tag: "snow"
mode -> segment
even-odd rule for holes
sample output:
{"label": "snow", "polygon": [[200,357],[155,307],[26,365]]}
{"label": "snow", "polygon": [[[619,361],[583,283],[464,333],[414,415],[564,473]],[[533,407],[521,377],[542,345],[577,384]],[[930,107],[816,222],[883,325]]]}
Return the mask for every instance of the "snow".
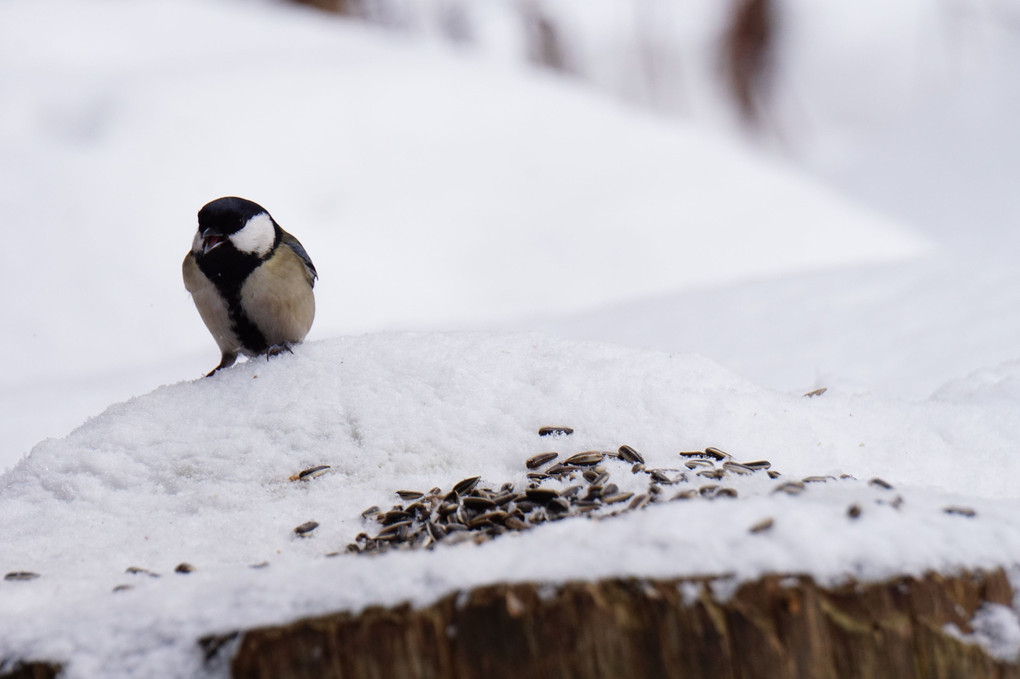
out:
{"label": "snow", "polygon": [[1017,654],[1020,647],[1020,621],[1015,610],[1011,607],[999,604],[985,604],[978,611],[971,623],[974,631],[970,634],[965,634],[954,624],[947,625],[947,630],[963,641],[979,644],[998,660],[1017,663]]}
{"label": "snow", "polygon": [[[648,578],[730,573],[738,582],[768,572],[808,572],[825,582],[1015,563],[1020,556],[1011,443],[1020,425],[1010,417],[980,422],[984,441],[1002,440],[998,447],[970,454],[959,440],[977,426],[973,410],[825,394],[813,398],[785,395],[753,386],[703,358],[507,333],[390,333],[312,342],[272,361],[252,360],[213,378],[172,384],[107,410],[64,439],[43,442],[1,479],[0,528],[5,538],[0,570],[39,572],[36,581],[0,583],[0,654],[70,660],[69,676],[140,676],[155,666],[170,667],[168,676],[194,676],[201,654],[193,639],[209,634],[371,604],[428,603],[451,591],[502,581],[550,582],[625,574]],[[612,449],[630,443],[655,467],[680,467],[677,451],[717,445],[742,460],[767,458],[784,475],[773,481],[762,474],[726,481],[741,497],[678,501],[599,521],[573,517],[479,546],[470,543],[411,553],[327,557],[372,527],[360,517],[365,506],[395,504],[397,489],[449,488],[459,479],[479,473],[487,484],[524,483],[525,458],[551,448],[565,455],[589,449]],[[847,473],[857,478],[810,485],[798,497],[774,492],[779,483],[809,475]],[[296,472],[320,463],[332,466],[327,474],[307,482],[288,480]],[[569,424],[576,433],[551,440],[537,436],[540,425]],[[312,519],[320,524],[309,539],[295,537],[293,528]],[[976,517],[947,514],[948,506],[968,506]],[[748,529],[768,516],[772,529],[754,534]],[[878,475],[895,487],[888,491],[866,482]],[[190,575],[172,573],[181,561],[197,567]],[[125,573],[129,567],[144,568],[162,577]],[[863,508],[858,520],[846,516],[852,503]]]}
{"label": "snow", "polygon": [[[854,91],[893,94],[858,119],[824,96],[809,109],[835,132],[808,153],[828,177],[874,207],[866,209],[783,163],[700,127],[643,114],[561,78],[519,70],[507,55],[518,50],[496,3],[487,4],[488,30],[504,57],[489,63],[293,7],[230,2],[11,0],[0,7],[0,173],[7,242],[0,253],[7,361],[0,378],[0,572],[39,572],[30,581],[0,581],[0,656],[67,661],[67,677],[223,676],[225,667],[204,667],[195,640],[203,635],[373,604],[428,603],[446,594],[490,582],[729,574],[721,590],[768,572],[809,573],[824,582],[1015,565],[1020,555],[1016,486],[1020,365],[1011,203],[1000,189],[1016,171],[1001,161],[929,202],[888,188],[935,181],[933,130],[961,109],[919,126],[915,136],[856,146],[861,129],[911,111],[904,89],[909,54]],[[397,503],[396,489],[444,488],[478,473],[487,484],[524,483],[524,459],[542,451],[612,450],[633,445],[652,467],[680,467],[679,451],[718,446],[743,461],[767,458],[782,475],[728,479],[740,497],[668,502],[600,522],[575,517],[486,542],[372,556],[329,556],[366,530],[362,509]],[[219,356],[181,284],[179,267],[203,202],[230,193],[257,200],[304,243],[321,273],[313,334],[293,355],[247,362],[203,380]],[[986,607],[967,638],[1006,658],[1019,648],[1014,609]],[[877,54],[928,17],[913,2],[874,41]],[[801,39],[836,18],[794,3]],[[837,477],[794,496],[774,491],[782,482],[817,475]],[[805,72],[786,83],[813,92],[825,64],[798,60]],[[852,32],[827,55],[840,64],[860,36]],[[326,464],[329,472],[308,482],[288,480],[304,468]],[[571,437],[539,438],[539,426],[573,426]],[[681,11],[714,22],[710,7],[690,3]],[[976,134],[968,163],[995,146]],[[873,164],[855,175],[847,148]],[[306,539],[292,530],[310,519],[321,525]],[[817,39],[789,49],[826,53]]]}

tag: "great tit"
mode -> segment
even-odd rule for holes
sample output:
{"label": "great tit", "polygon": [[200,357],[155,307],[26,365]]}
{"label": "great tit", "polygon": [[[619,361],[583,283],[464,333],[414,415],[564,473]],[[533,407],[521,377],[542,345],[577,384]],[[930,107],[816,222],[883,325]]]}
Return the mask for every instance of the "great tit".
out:
{"label": "great tit", "polygon": [[313,288],[317,275],[316,269],[301,243],[281,228],[264,208],[253,202],[239,197],[223,197],[208,203],[198,213],[198,230],[183,263],[184,282],[202,318],[221,350],[222,360],[208,375],[233,365],[239,353],[248,356],[271,355],[290,350],[291,345],[302,342],[311,327],[315,311]]}

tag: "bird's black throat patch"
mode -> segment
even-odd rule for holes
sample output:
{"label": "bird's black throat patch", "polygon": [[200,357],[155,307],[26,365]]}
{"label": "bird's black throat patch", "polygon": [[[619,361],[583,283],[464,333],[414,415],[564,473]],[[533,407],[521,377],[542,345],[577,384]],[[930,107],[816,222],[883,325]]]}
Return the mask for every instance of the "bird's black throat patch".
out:
{"label": "bird's black throat patch", "polygon": [[239,252],[229,242],[204,255],[198,255],[195,260],[200,270],[219,290],[227,306],[232,329],[246,351],[256,355],[268,350],[268,343],[264,335],[245,312],[241,303],[241,289],[248,276],[263,262],[257,255]]}

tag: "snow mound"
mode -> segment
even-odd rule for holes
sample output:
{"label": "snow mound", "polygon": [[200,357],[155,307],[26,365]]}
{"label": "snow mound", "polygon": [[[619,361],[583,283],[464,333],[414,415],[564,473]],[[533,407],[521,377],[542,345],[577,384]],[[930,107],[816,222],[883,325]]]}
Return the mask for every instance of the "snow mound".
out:
{"label": "snow mound", "polygon": [[[68,676],[153,676],[170,667],[181,676],[194,676],[202,661],[194,640],[205,634],[371,604],[424,603],[461,588],[501,581],[720,574],[749,579],[768,572],[803,572],[824,580],[1009,564],[1020,558],[1015,500],[1002,500],[1016,471],[1007,444],[1018,425],[1005,420],[987,423],[980,456],[943,432],[967,429],[970,407],[941,401],[921,404],[882,403],[829,393],[811,398],[789,396],[754,387],[696,355],[671,355],[525,334],[373,334],[304,344],[291,355],[244,363],[208,379],[172,385],[110,408],[64,439],[43,442],[0,480],[0,571],[40,573],[36,580],[0,582],[0,653],[71,661]],[[488,541],[369,556],[346,554],[328,558],[371,527],[360,515],[367,506],[396,504],[398,489],[448,488],[465,476],[480,475],[487,484],[526,483],[524,458],[546,451],[614,450],[625,442],[643,453],[649,467],[680,467],[679,451],[718,446],[744,461],[766,458],[783,476],[734,479],[738,497],[665,502],[602,521],[573,517]],[[832,476],[793,495],[775,491],[780,484],[809,475]],[[289,478],[315,465],[331,465],[327,473],[304,483]],[[570,425],[571,436],[539,437],[544,425]],[[293,528],[312,519],[321,525],[306,538],[296,537]],[[183,561],[196,567],[187,575],[172,572]],[[894,489],[867,483],[881,475]]]}

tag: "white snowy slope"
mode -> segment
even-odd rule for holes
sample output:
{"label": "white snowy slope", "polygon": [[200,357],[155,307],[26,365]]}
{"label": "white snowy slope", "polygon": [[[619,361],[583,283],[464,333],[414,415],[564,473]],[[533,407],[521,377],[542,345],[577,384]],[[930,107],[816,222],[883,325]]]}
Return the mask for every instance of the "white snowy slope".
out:
{"label": "white snowy slope", "polygon": [[796,393],[822,387],[835,391],[916,399],[927,398],[947,383],[1020,358],[1020,270],[1015,265],[1015,254],[1009,251],[961,254],[957,248],[941,248],[918,260],[767,278],[709,289],[652,296],[581,313],[548,316],[513,325],[585,341],[602,341],[665,351],[699,353],[759,385]]}
{"label": "white snowy slope", "polygon": [[[755,387],[702,358],[511,334],[382,334],[308,343],[287,356],[244,363],[211,378],[170,385],[107,410],[64,439],[44,442],[0,480],[0,572],[32,571],[41,577],[26,581],[0,581],[0,655],[67,662],[66,677],[198,676],[202,670],[198,636],[334,610],[408,601],[423,605],[447,593],[485,583],[526,580],[548,582],[622,575],[657,576],[732,574],[736,582],[768,572],[810,573],[823,581],[1015,564],[1020,557],[1015,445],[1020,424],[1010,413],[1020,388],[1020,368],[1015,365],[947,391],[940,400],[917,404],[829,394],[805,399]],[[471,542],[425,551],[327,557],[365,531],[375,534],[379,526],[360,517],[367,505],[395,505],[397,489],[451,488],[461,478],[480,474],[484,484],[525,483],[525,458],[544,451],[615,450],[624,442],[642,452],[649,467],[683,469],[679,451],[718,446],[742,461],[766,459],[783,475],[773,481],[762,472],[724,479],[739,497],[670,501],[601,521],[573,517],[476,545]],[[811,484],[797,497],[775,491],[779,484],[813,474],[856,477]],[[329,473],[306,482],[288,479],[305,468],[330,464]],[[536,431],[543,425],[571,425],[575,434],[543,439]],[[640,478],[625,466],[612,476],[625,491]],[[311,519],[321,524],[307,539],[294,536],[293,528]],[[769,517],[773,528],[753,534],[749,529]],[[190,575],[172,572],[181,561],[196,566]],[[977,516],[945,513],[950,506],[970,508]],[[875,475],[895,486],[891,491],[868,483]],[[704,482],[693,476],[667,493]],[[125,573],[132,566],[162,575]],[[847,515],[852,504],[862,510],[856,520]]]}
{"label": "white snowy slope", "polygon": [[202,203],[235,193],[258,201],[303,242],[321,272],[313,339],[378,329],[441,328],[586,309],[634,297],[785,273],[908,257],[922,250],[925,242],[880,216],[859,209],[786,169],[683,124],[658,120],[583,89],[573,81],[485,63],[290,5],[228,1],[7,0],[0,7],[0,183],[5,245],[0,252],[0,284],[5,290],[0,352],[15,357],[0,374],[0,469],[12,464],[41,438],[61,435],[111,403],[211,368],[217,353],[182,286],[179,269]]}

